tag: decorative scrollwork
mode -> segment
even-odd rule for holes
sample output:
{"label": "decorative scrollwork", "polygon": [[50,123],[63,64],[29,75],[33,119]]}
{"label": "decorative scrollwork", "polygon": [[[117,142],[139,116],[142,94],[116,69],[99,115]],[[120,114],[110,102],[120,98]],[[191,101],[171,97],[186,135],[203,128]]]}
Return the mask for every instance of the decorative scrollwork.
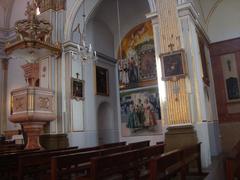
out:
{"label": "decorative scrollwork", "polygon": [[50,101],[48,97],[44,98],[45,97],[40,97],[39,100],[39,107],[43,109],[49,109],[50,105]]}

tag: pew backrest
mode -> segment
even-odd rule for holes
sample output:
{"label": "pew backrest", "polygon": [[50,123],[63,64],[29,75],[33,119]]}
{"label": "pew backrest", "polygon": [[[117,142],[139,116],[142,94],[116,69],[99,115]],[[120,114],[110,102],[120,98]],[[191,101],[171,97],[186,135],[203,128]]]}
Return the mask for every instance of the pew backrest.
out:
{"label": "pew backrest", "polygon": [[148,147],[150,145],[150,141],[142,141],[138,142],[130,143],[127,145],[131,147],[129,148],[133,150],[135,149],[139,149],[141,148]]}
{"label": "pew backrest", "polygon": [[100,145],[101,149],[110,148],[119,146],[123,146],[126,145],[126,142],[114,142],[116,143],[111,143]]}
{"label": "pew backrest", "polygon": [[183,172],[184,165],[182,161],[182,154],[181,150],[173,150],[173,151],[166,153],[163,154],[159,156],[152,158],[149,163],[149,180],[164,179],[164,178],[166,179],[173,174],[177,173],[179,170],[179,172]]}

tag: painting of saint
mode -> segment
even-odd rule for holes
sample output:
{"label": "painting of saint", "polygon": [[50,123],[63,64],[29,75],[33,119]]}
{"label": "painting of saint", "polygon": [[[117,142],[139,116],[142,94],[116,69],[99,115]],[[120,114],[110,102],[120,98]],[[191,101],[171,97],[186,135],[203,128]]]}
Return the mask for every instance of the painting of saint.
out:
{"label": "painting of saint", "polygon": [[162,68],[163,76],[162,74],[163,80],[168,80],[174,78],[178,78],[185,77],[186,72],[185,74],[184,60],[185,62],[184,56],[184,52],[183,50],[179,50],[174,52],[160,55],[162,64]]}
{"label": "painting of saint", "polygon": [[83,91],[84,87],[83,88],[84,84],[84,81],[76,78],[72,78],[72,98],[78,100],[76,101],[81,100],[85,99],[84,98],[83,92],[85,91]]}
{"label": "painting of saint", "polygon": [[109,77],[108,73],[108,69],[102,68],[104,67],[96,66],[96,94],[99,95],[108,96],[109,94],[109,86],[108,81],[109,81],[108,79]]}

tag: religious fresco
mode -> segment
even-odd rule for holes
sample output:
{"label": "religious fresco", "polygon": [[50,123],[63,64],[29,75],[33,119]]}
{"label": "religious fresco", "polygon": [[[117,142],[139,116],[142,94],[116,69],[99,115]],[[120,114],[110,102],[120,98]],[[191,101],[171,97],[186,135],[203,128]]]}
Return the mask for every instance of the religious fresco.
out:
{"label": "religious fresco", "polygon": [[122,136],[129,136],[150,135],[159,134],[162,132],[161,129],[161,115],[159,97],[158,88],[156,87],[151,87],[147,88],[142,88],[137,90],[133,90],[125,92],[120,93],[121,118],[121,122]]}
{"label": "religious fresco", "polygon": [[156,84],[157,75],[156,68],[155,56],[153,36],[152,22],[148,21],[138,25],[128,32],[121,42],[121,46],[118,52],[119,73],[119,77],[120,89],[127,89],[146,86],[147,85],[151,85]]}

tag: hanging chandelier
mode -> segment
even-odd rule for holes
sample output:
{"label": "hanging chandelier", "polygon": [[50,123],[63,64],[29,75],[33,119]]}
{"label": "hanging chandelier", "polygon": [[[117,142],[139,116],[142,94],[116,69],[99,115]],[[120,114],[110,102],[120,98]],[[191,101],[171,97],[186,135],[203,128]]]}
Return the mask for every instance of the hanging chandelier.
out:
{"label": "hanging chandelier", "polygon": [[96,51],[93,51],[92,46],[91,44],[87,45],[86,44],[85,37],[86,39],[86,23],[85,6],[85,0],[83,2],[83,16],[82,14],[83,22],[83,29],[81,32],[80,23],[77,26],[73,31],[79,33],[80,37],[80,43],[78,45],[78,55],[80,60],[84,63],[88,63],[93,62],[97,60],[97,55]]}

